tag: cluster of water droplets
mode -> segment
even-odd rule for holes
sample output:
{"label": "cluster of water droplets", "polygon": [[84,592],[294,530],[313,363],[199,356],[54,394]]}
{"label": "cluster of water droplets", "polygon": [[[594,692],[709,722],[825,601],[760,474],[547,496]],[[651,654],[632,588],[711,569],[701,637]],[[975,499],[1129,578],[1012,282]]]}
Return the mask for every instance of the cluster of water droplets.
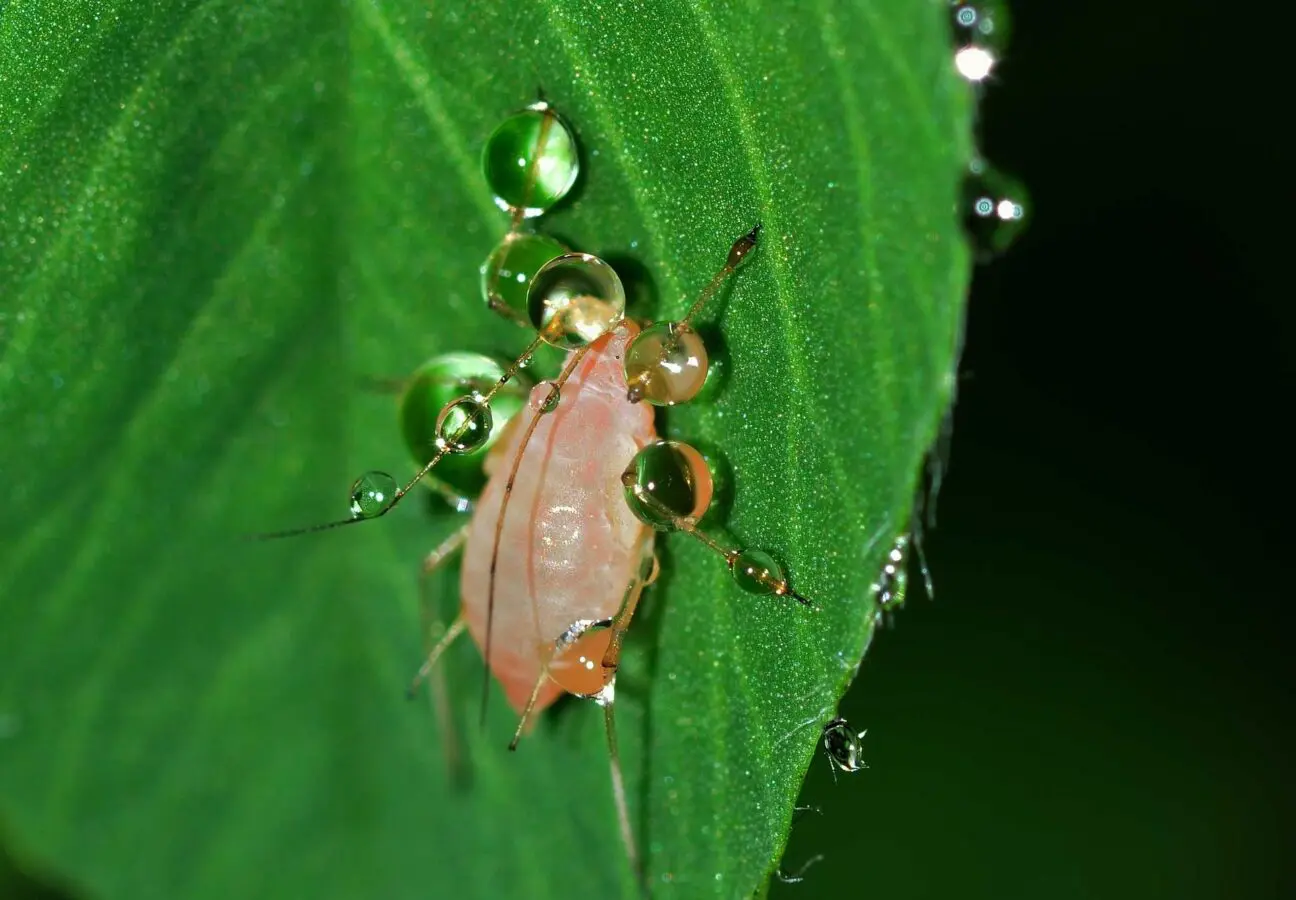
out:
{"label": "cluster of water droplets", "polygon": [[[617,276],[605,262],[587,254],[573,253],[558,240],[531,230],[528,224],[564,198],[579,175],[579,158],[572,129],[542,100],[506,118],[489,137],[483,152],[482,169],[497,204],[511,216],[510,230],[481,267],[481,291],[489,309],[537,332],[537,339],[566,349],[586,343],[620,320],[624,307],[624,292]],[[449,353],[431,359],[407,382],[401,404],[402,429],[408,446],[425,475],[435,465],[438,471],[426,481],[450,495],[473,495],[482,487],[481,458],[499,437],[506,422],[528,405],[548,413],[558,406],[559,392],[551,382],[538,406],[527,377],[521,372],[529,363],[535,344],[511,365],[481,354]],[[353,519],[375,518],[387,512],[404,491],[389,474],[370,470],[352,484],[349,510]]]}
{"label": "cluster of water droplets", "polygon": [[[1018,238],[1026,226],[1029,212],[1029,199],[1022,185],[1015,179],[998,170],[978,154],[968,165],[959,201],[959,217],[972,246],[975,260],[979,263],[989,262],[1007,250]],[[953,39],[953,65],[958,74],[973,87],[979,100],[984,89],[993,82],[999,65],[1008,47],[1010,21],[1006,5],[1000,0],[984,0],[977,2],[950,0],[951,31]]]}
{"label": "cluster of water droplets", "polygon": [[1009,20],[1006,5],[998,0],[983,0],[979,2],[966,2],[962,0],[951,0],[950,5],[955,47],[954,64],[960,75],[970,82],[979,83],[991,77],[1007,46],[1009,34]]}

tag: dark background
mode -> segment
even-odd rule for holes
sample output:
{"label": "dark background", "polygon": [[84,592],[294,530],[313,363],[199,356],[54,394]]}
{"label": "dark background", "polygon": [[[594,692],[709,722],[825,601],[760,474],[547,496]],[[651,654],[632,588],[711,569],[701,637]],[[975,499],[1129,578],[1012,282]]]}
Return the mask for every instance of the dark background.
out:
{"label": "dark background", "polygon": [[948,476],[929,543],[936,601],[914,590],[894,629],[878,636],[841,711],[865,736],[867,770],[833,781],[826,757],[812,768],[802,802],[823,808],[798,820],[784,861],[787,872],[823,853],[801,883],[773,888],[775,898],[838,896],[988,898],[1250,898],[1296,896],[1289,690],[1287,607],[1295,598],[1290,549],[1277,538],[1277,521],[1290,508],[1285,434],[1292,409],[1292,288],[1288,280],[1290,180],[1279,169],[1293,155],[1270,125],[1278,103],[1263,102],[1262,61],[1280,58],[1281,26],[1217,4],[1015,3],[1011,45],[982,103],[981,143],[989,160],[1026,182],[1034,218],[1016,248],[975,274]]}
{"label": "dark background", "polygon": [[[1265,103],[1260,61],[1280,59],[1286,23],[1239,18],[1240,7],[1107,1],[1015,4],[1011,45],[982,101],[981,144],[990,161],[1026,182],[1033,220],[1014,250],[976,273],[948,476],[928,544],[937,597],[930,603],[916,587],[894,627],[877,638],[842,711],[865,737],[868,770],[833,780],[825,758],[812,767],[803,801],[823,809],[798,820],[785,861],[789,872],[821,853],[800,884],[774,886],[774,897],[1182,898],[1295,896],[1293,791],[1287,771],[1293,729],[1287,713],[1287,605],[1293,598],[1293,571],[1275,528],[1290,498],[1283,427],[1291,409],[1293,318],[1285,263],[1290,225],[1280,161],[1293,155],[1274,127],[1291,117],[1280,102]],[[46,897],[0,858],[0,897]]]}

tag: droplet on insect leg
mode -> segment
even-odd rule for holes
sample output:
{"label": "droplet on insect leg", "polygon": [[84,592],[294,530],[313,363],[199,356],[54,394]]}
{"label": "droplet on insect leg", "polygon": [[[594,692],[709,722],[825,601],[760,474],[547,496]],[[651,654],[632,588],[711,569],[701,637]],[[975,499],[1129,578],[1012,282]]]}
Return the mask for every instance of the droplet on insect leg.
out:
{"label": "droplet on insect leg", "polygon": [[540,381],[532,390],[528,400],[528,404],[531,410],[544,414],[550,413],[558,408],[561,398],[561,389],[555,381]]}
{"label": "droplet on insect leg", "polygon": [[530,285],[536,274],[547,262],[569,252],[568,248],[553,238],[544,235],[511,233],[499,244],[481,267],[483,297],[490,308],[522,324],[528,323],[527,297]]}
{"label": "droplet on insect leg", "polygon": [[[436,356],[419,368],[410,380],[402,400],[399,414],[405,442],[418,465],[423,466],[440,453],[438,423],[448,405],[468,393],[485,393],[501,379],[507,365],[482,353],[454,352]],[[434,480],[447,485],[461,496],[476,497],[486,480],[482,468],[484,455],[502,435],[505,426],[523,407],[531,381],[520,373],[497,391],[490,404],[492,423],[487,441],[475,451],[444,455],[427,482],[431,485]]]}
{"label": "droplet on insect leg", "polygon": [[658,530],[665,531],[677,530],[683,525],[692,526],[706,511],[712,498],[713,482],[709,468],[700,453],[690,445],[676,441],[658,441],[641,448],[622,475],[627,505],[640,520]]}
{"label": "droplet on insect leg", "polygon": [[978,262],[987,262],[1002,254],[1018,239],[1028,224],[1029,200],[1023,187],[1012,178],[994,169],[983,159],[975,158],[969,165],[964,182],[961,214],[965,231],[972,244],[975,257]]}
{"label": "droplet on insect leg", "polygon": [[483,151],[483,171],[498,205],[510,212],[520,211],[522,216],[528,218],[540,215],[559,201],[569,192],[579,174],[579,159],[574,133],[547,103],[540,102],[509,117],[497,127],[488,140]]}
{"label": "droplet on insect leg", "polygon": [[350,495],[350,510],[353,518],[372,518],[382,513],[394,500],[398,486],[396,480],[387,473],[375,470],[366,472],[352,483]]}
{"label": "droplet on insect leg", "polygon": [[616,271],[602,259],[587,253],[570,253],[550,260],[540,268],[529,284],[527,302],[528,319],[545,342],[563,349],[572,349],[593,342],[614,328],[623,319],[625,307],[624,288]]}
{"label": "droplet on insect leg", "polygon": [[686,402],[696,396],[705,382],[708,370],[708,355],[702,338],[687,325],[673,322],[660,322],[645,328],[631,343],[625,356],[624,367],[628,389],[627,398],[632,402],[643,400],[658,406],[667,406]]}
{"label": "droplet on insect leg", "polygon": [[870,586],[876,606],[876,620],[880,622],[887,616],[903,606],[907,588],[907,563],[910,538],[906,532],[897,536],[885,559],[877,580]]}
{"label": "droplet on insect leg", "polygon": [[732,552],[727,558],[733,580],[745,592],[757,595],[768,595],[778,592],[781,586],[786,586],[786,578],[783,569],[769,554],[756,548]]}
{"label": "droplet on insect leg", "polygon": [[436,425],[438,447],[453,453],[464,453],[476,450],[485,445],[491,435],[493,419],[490,407],[474,397],[466,396],[454,400],[442,410]]}
{"label": "droplet on insect leg", "polygon": [[592,697],[600,693],[615,676],[615,669],[605,669],[602,663],[613,636],[613,630],[608,627],[591,627],[569,644],[557,651],[548,663],[549,676],[566,692],[583,697]]}

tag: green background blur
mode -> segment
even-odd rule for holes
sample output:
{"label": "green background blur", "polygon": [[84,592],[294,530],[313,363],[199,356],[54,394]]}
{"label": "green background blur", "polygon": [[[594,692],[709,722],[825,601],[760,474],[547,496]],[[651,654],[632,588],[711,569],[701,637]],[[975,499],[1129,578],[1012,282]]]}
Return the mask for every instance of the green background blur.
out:
{"label": "green background blur", "polygon": [[[1293,336],[1286,229],[1273,227],[1279,160],[1291,155],[1258,112],[1251,60],[1277,59],[1285,22],[1230,19],[1215,4],[1148,4],[1016,4],[1011,51],[982,106],[982,145],[993,162],[1025,179],[1035,214],[1029,233],[1009,256],[976,274],[951,463],[929,547],[937,598],[929,603],[916,588],[893,629],[880,633],[842,710],[865,738],[866,771],[834,781],[823,757],[812,767],[803,801],[822,809],[798,820],[785,862],[789,872],[821,853],[800,884],[774,885],[773,897],[1238,898],[1296,896],[1292,864],[1294,794],[1287,768],[1292,735],[1286,642],[1294,569],[1274,525],[1291,500],[1277,423],[1290,416]],[[0,898],[63,896],[0,863]]]}

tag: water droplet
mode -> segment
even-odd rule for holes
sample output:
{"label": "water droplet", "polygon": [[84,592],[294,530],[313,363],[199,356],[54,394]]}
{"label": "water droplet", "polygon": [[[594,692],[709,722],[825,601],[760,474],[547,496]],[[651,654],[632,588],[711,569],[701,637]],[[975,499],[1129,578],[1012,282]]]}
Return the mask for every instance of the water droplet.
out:
{"label": "water droplet", "polygon": [[676,530],[682,522],[692,525],[706,512],[712,496],[713,482],[709,468],[700,453],[690,445],[676,441],[659,441],[643,447],[634,457],[622,476],[626,502],[633,513],[642,521],[660,531]]}
{"label": "water droplet", "polygon": [[876,618],[880,621],[885,615],[890,614],[902,607],[904,603],[907,589],[907,561],[910,538],[907,532],[897,537],[885,560],[877,580],[871,587],[877,611]]}
{"label": "water droplet", "polygon": [[[447,405],[464,395],[489,391],[505,373],[507,365],[498,360],[478,353],[457,352],[435,356],[417,370],[409,381],[402,399],[399,413],[404,439],[417,465],[424,466],[439,451],[437,423]],[[445,456],[428,477],[429,485],[435,480],[449,486],[462,497],[476,497],[485,482],[481,458],[498,439],[507,423],[522,409],[531,384],[529,378],[519,374],[496,392],[491,403],[492,425],[488,439],[474,452]]]}
{"label": "water droplet", "polygon": [[532,410],[544,414],[550,413],[558,408],[561,398],[561,391],[559,385],[553,381],[541,381],[532,389],[527,403]]}
{"label": "water droplet", "polygon": [[1005,4],[996,0],[982,0],[978,2],[964,2],[960,0],[951,0],[951,18],[955,51],[954,60],[957,71],[970,82],[981,82],[991,75],[997,62],[1001,59],[1008,44],[1010,21]]}
{"label": "water droplet", "polygon": [[956,46],[980,45],[1001,53],[1008,47],[1011,22],[1007,6],[1002,0],[980,0],[974,3],[963,0],[951,0],[951,16]]}
{"label": "water droplet", "polygon": [[731,574],[736,584],[745,592],[758,595],[766,595],[774,593],[786,580],[783,568],[768,554],[756,548],[733,552],[728,558]]}
{"label": "water droplet", "polygon": [[1028,225],[1029,199],[1024,188],[1014,179],[994,169],[981,158],[975,158],[970,164],[964,183],[961,216],[977,262],[987,262],[1004,253],[1018,238]]}
{"label": "water droplet", "polygon": [[374,470],[366,472],[352,483],[350,495],[350,511],[353,518],[372,518],[384,512],[394,501],[398,486],[396,480],[390,475],[384,472]]}
{"label": "water droplet", "polygon": [[630,402],[645,400],[655,405],[666,406],[686,402],[696,396],[705,382],[708,371],[708,358],[704,342],[698,334],[686,325],[672,322],[661,322],[648,326],[634,338],[626,352],[624,368]]}
{"label": "water droplet", "polygon": [[549,261],[570,252],[563,244],[548,236],[536,234],[514,233],[508,236],[496,247],[481,268],[483,297],[490,308],[522,324],[528,324],[527,301],[528,288],[536,273]]}
{"label": "water droplet", "polygon": [[464,396],[453,401],[441,411],[436,424],[437,446],[448,450],[452,453],[468,453],[484,447],[492,432],[493,419],[490,407],[474,396]]}
{"label": "water droplet", "polygon": [[867,730],[855,734],[845,719],[838,717],[829,722],[824,728],[822,737],[824,748],[835,770],[847,773],[852,773],[866,767],[861,758],[862,754],[861,741]]}
{"label": "water droplet", "polygon": [[541,101],[511,116],[498,126],[487,141],[483,154],[483,171],[499,205],[509,211],[519,210],[528,218],[540,215],[564,197],[575,183],[579,170],[579,159],[573,132],[551,107]]}
{"label": "water droplet", "polygon": [[586,253],[571,253],[552,259],[540,268],[530,283],[527,302],[529,320],[546,342],[563,349],[570,349],[592,342],[613,328],[623,318],[625,306],[624,288],[615,270],[600,258]]}

